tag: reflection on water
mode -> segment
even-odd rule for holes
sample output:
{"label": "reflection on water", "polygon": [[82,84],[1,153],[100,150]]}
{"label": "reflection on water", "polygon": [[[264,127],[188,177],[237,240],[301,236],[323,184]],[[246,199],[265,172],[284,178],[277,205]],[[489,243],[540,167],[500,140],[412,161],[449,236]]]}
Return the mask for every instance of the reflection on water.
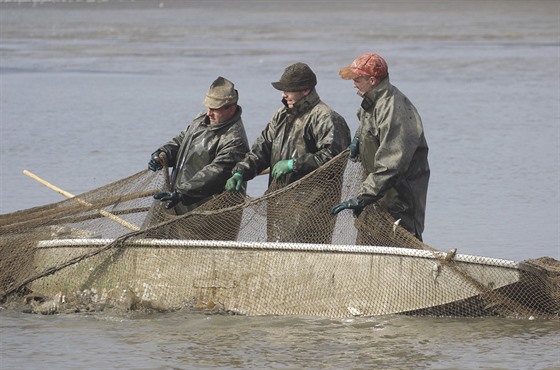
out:
{"label": "reflection on water", "polygon": [[[517,260],[547,256],[560,258],[558,225],[559,133],[559,3],[555,1],[452,1],[406,2],[325,1],[285,2],[228,0],[210,1],[5,2],[0,3],[1,42],[0,85],[0,212],[5,213],[61,200],[61,196],[21,175],[25,168],[75,195],[143,170],[152,151],[183,128],[202,107],[203,94],[218,74],[233,80],[240,93],[249,140],[254,140],[280,104],[280,93],[271,87],[289,63],[307,61],[319,77],[317,89],[322,99],[345,117],[354,132],[358,125],[354,115],[360,101],[350,83],[339,78],[336,71],[364,51],[377,51],[388,60],[392,82],[412,100],[422,117],[430,150],[431,176],[424,241],[438,249],[457,248],[463,253]],[[141,316],[106,313],[87,315],[40,316],[1,311],[1,368],[57,367],[62,368],[351,368],[551,368],[560,366],[558,322],[529,322],[494,319],[447,319],[395,317],[342,320],[267,317],[205,316],[181,312]],[[261,195],[267,186],[265,177],[249,182],[250,195]]]}
{"label": "reflection on water", "polygon": [[[390,316],[375,318],[362,318],[339,320],[287,317],[252,317],[193,314],[179,311],[174,313],[153,315],[104,313],[87,315],[66,315],[49,317],[2,312],[2,328],[3,368],[31,368],[41,364],[46,367],[71,368],[139,368],[143,369],[174,368],[191,369],[210,368],[354,368],[358,369],[387,368],[411,369],[424,368],[448,369],[453,368],[551,368],[559,364],[558,345],[559,326],[557,322],[518,321],[491,318],[477,319],[457,319]],[[21,351],[21,342],[17,338],[23,335],[27,339],[26,346],[33,351]]]}

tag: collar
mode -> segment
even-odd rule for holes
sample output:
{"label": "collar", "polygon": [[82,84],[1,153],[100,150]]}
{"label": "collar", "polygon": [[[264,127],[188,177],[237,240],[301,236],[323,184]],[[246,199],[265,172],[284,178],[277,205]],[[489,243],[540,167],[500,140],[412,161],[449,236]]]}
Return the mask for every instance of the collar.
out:
{"label": "collar", "polygon": [[227,121],[221,123],[215,124],[210,124],[209,119],[207,115],[206,114],[202,123],[205,126],[210,130],[218,130],[222,128],[230,125],[236,122],[241,119],[242,110],[241,106],[237,105],[236,113]]}
{"label": "collar", "polygon": [[310,93],[310,94],[296,102],[292,108],[288,108],[286,103],[283,98],[282,101],[284,105],[287,112],[294,115],[298,116],[310,110],[320,102],[320,98],[314,87]]}
{"label": "collar", "polygon": [[363,98],[361,106],[365,111],[370,110],[373,106],[376,100],[388,90],[390,85],[389,75],[382,80],[374,87],[361,97]]}

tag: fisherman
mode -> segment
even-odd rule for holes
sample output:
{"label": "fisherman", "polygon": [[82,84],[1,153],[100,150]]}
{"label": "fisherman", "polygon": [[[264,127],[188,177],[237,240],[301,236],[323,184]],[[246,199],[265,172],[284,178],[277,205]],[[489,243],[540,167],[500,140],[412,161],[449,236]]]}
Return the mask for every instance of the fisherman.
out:
{"label": "fisherman", "polygon": [[270,167],[269,186],[274,178],[285,186],[301,178],[325,163],[344,150],[350,143],[350,131],[343,117],[336,112],[321,100],[315,88],[317,82],[316,75],[306,63],[296,63],[287,67],[278,82],[273,82],[272,86],[276,89],[282,91],[282,100],[283,106],[275,113],[243,160],[236,164],[233,170],[233,176],[226,182],[226,190],[232,191],[241,189],[241,184],[245,181],[251,180],[264,170]]}
{"label": "fisherman", "polygon": [[[225,189],[231,191],[240,190],[244,181],[251,180],[267,168],[271,169],[269,176],[269,188],[274,179],[278,187],[283,187],[303,177],[327,162],[344,150],[350,143],[351,137],[349,128],[344,118],[321,100],[315,88],[317,81],[316,75],[307,64],[299,62],[286,67],[279,81],[271,84],[276,89],[282,91],[282,106],[272,117],[243,160],[236,164],[232,171],[233,175],[227,181]],[[272,228],[279,229],[270,224],[275,222],[269,218],[268,240],[276,241],[280,240],[289,241],[285,238],[272,236]],[[316,240],[300,240],[288,240],[299,242],[311,241],[320,242]],[[298,227],[312,229],[308,223]],[[326,237],[330,241],[329,232],[322,232]],[[269,216],[273,206],[269,203]],[[282,233],[289,232],[283,228]],[[278,219],[282,217],[277,213]]]}
{"label": "fisherman", "polygon": [[[171,191],[156,193],[154,198],[167,203],[166,209],[174,208],[176,213],[180,215],[190,211],[201,205],[223,191],[226,182],[235,164],[244,158],[245,154],[249,151],[249,146],[241,116],[242,108],[238,104],[238,93],[233,83],[222,77],[218,77],[211,85],[203,103],[208,109],[204,112],[199,113],[189,125],[175,137],[152,153],[148,166],[153,172],[162,169],[163,164],[160,154],[165,153],[168,167],[173,167],[171,178]],[[244,189],[241,183],[238,189]]]}
{"label": "fisherman", "polygon": [[352,209],[357,217],[366,206],[377,202],[380,206],[385,207],[396,220],[400,220],[400,224],[421,241],[424,227],[426,200],[430,171],[428,163],[428,148],[421,119],[416,109],[406,96],[390,83],[387,62],[380,56],[373,53],[365,53],[353,61],[351,65],[341,69],[338,74],[345,80],[352,79],[354,85],[362,99],[358,114],[360,125],[349,148],[349,157],[354,160],[360,160],[367,174],[367,178],[363,182],[357,197],[345,201],[332,208],[331,213],[336,214],[345,209]]}

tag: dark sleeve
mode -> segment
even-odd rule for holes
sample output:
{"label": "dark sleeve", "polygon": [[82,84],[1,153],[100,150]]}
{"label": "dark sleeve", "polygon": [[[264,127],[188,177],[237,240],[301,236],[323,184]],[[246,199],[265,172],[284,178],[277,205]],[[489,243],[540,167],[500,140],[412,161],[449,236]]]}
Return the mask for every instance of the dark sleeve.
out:
{"label": "dark sleeve", "polygon": [[222,136],[219,141],[215,158],[194,175],[186,184],[177,184],[176,189],[187,196],[197,198],[203,198],[223,191],[227,179],[231,176],[231,172],[235,164],[243,159],[244,156],[249,150],[245,134],[239,131],[234,125],[226,135]]}
{"label": "dark sleeve", "polygon": [[396,102],[392,104],[386,104],[379,110],[375,113],[379,120],[379,148],[375,155],[375,162],[374,171],[368,175],[361,187],[360,194],[366,194],[378,196],[383,196],[386,191],[392,187],[406,172],[409,167],[415,152],[421,143],[423,134],[418,123],[420,118],[414,107],[410,104],[398,104]]}
{"label": "dark sleeve", "polygon": [[239,163],[237,163],[233,169],[232,173],[238,172],[242,174],[244,180],[251,180],[264,170],[270,166],[272,144],[274,136],[276,114],[271,121],[267,125],[256,140],[251,149]]}

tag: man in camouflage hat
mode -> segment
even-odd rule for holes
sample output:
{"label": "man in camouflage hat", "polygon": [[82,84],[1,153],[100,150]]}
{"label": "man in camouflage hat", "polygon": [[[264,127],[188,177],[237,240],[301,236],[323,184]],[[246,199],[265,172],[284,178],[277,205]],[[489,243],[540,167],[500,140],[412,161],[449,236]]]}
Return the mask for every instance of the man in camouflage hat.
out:
{"label": "man in camouflage hat", "polygon": [[362,100],[358,113],[360,125],[350,146],[350,158],[361,162],[368,174],[356,198],[350,199],[335,206],[331,211],[334,215],[345,209],[352,209],[357,217],[367,205],[377,202],[380,206],[385,207],[402,226],[422,241],[428,184],[430,173],[428,162],[428,148],[421,119],[416,109],[406,96],[390,83],[386,61],[375,53],[365,53],[354,60],[352,64],[340,70],[338,75],[347,80],[352,79]]}
{"label": "man in camouflage hat", "polygon": [[[351,138],[349,129],[344,118],[332,109],[321,100],[315,88],[317,81],[316,75],[306,63],[296,63],[286,68],[279,81],[271,83],[275,89],[282,91],[282,100],[283,106],[275,113],[242,161],[236,164],[232,171],[233,175],[226,183],[226,189],[231,191],[240,190],[243,182],[252,179],[267,168],[271,169],[269,176],[269,185],[276,179],[276,186],[285,186],[303,177],[327,162],[344,150],[349,145]],[[269,234],[269,240],[274,239]]]}
{"label": "man in camouflage hat", "polygon": [[155,199],[168,202],[166,208],[174,208],[177,214],[183,214],[192,210],[209,200],[215,195],[222,192],[235,164],[244,158],[245,154],[249,151],[249,146],[241,116],[242,110],[238,104],[238,93],[233,83],[222,77],[218,77],[211,85],[203,103],[207,107],[206,111],[199,113],[187,127],[167,143],[156,150],[152,155],[147,167],[154,171],[160,170],[162,166],[161,153],[165,153],[168,167],[173,167],[171,178],[171,191],[154,194]]}

